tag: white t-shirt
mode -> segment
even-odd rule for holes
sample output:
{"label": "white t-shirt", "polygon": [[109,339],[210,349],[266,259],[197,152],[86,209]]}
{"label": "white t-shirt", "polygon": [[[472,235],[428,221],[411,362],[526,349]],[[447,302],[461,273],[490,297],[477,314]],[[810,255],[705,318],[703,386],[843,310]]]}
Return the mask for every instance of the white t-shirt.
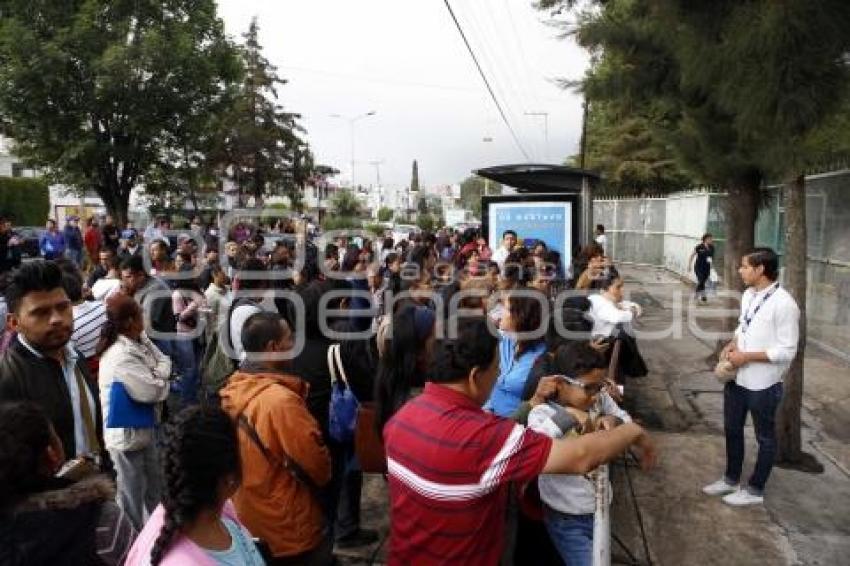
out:
{"label": "white t-shirt", "polygon": [[230,323],[230,335],[233,349],[240,360],[244,359],[245,355],[241,337],[244,325],[248,318],[257,313],[261,312],[261,308],[255,304],[245,304],[236,307],[231,314]]}
{"label": "white t-shirt", "polygon": [[118,279],[101,278],[95,282],[91,290],[93,297],[97,300],[102,301],[111,295],[120,288],[120,280]]}
{"label": "white t-shirt", "polygon": [[491,256],[491,261],[492,261],[498,264],[500,270],[503,270],[506,261],[510,253],[504,246],[500,246]]}

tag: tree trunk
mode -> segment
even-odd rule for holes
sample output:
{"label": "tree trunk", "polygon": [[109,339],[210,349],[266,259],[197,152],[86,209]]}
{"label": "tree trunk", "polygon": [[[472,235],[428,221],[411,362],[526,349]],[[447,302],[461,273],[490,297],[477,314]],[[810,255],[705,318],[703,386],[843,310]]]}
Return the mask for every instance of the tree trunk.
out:
{"label": "tree trunk", "polygon": [[785,377],[783,399],[777,417],[778,453],[777,462],[795,464],[800,463],[804,458],[801,439],[801,416],[806,338],[807,251],[805,178],[801,174],[795,176],[784,184],[785,218],[785,286],[797,303],[800,311],[799,334],[797,353]]}
{"label": "tree trunk", "polygon": [[[753,249],[755,240],[755,228],[760,200],[761,178],[759,174],[754,173],[742,177],[732,182],[728,188],[724,208],[726,223],[726,235],[724,251],[723,283],[727,290],[743,291],[744,287],[738,273],[741,257]],[[738,315],[731,313],[738,310],[739,304],[729,297],[723,304],[730,313],[723,321],[723,331],[732,332],[737,325]]]}
{"label": "tree trunk", "polygon": [[94,190],[103,202],[107,210],[107,213],[113,217],[115,224],[120,229],[124,228],[128,219],[129,195],[125,197],[122,194],[119,187],[98,185]]}
{"label": "tree trunk", "polygon": [[[717,266],[722,271],[722,282],[727,291],[743,291],[744,287],[738,272],[741,257],[754,248],[755,228],[760,201],[761,175],[758,171],[753,170],[729,181],[726,191],[727,195],[724,203],[725,231],[725,241],[723,255],[723,267]],[[727,314],[720,321],[720,331],[731,335],[738,323],[740,304],[734,297],[725,297],[721,303]],[[721,351],[728,343],[728,339],[720,339],[716,342],[714,352],[708,355],[705,360],[709,367],[713,368]]]}
{"label": "tree trunk", "polygon": [[745,290],[738,273],[741,257],[752,250],[755,244],[755,225],[758,214],[760,183],[760,179],[741,179],[728,189],[725,204],[726,227],[727,225],[724,253],[723,278],[724,286],[728,289]]}

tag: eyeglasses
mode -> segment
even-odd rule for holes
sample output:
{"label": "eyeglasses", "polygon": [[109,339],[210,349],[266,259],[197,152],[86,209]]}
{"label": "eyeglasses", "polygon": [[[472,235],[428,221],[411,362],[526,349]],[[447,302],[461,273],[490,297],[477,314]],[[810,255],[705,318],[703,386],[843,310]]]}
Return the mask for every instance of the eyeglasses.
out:
{"label": "eyeglasses", "polygon": [[588,384],[576,379],[563,375],[558,375],[557,377],[563,380],[568,384],[579,388],[585,391],[587,394],[592,396],[597,394],[604,389],[605,385],[603,382]]}

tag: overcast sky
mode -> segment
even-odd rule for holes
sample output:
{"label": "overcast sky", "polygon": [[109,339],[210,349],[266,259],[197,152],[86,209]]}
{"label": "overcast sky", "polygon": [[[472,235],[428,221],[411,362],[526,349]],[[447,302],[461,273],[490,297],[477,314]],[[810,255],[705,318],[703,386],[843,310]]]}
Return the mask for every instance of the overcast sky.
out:
{"label": "overcast sky", "polygon": [[[228,33],[239,39],[255,15],[258,19],[265,55],[290,82],[280,90],[280,101],[287,110],[301,113],[309,141],[319,162],[339,168],[345,180],[350,176],[351,146],[348,121],[330,117],[331,113],[354,117],[374,110],[377,114],[355,122],[355,179],[358,184],[374,184],[377,176],[373,161],[381,161],[380,174],[384,185],[401,186],[409,184],[412,160],[418,159],[420,182],[425,186],[460,182],[473,169],[490,165],[527,162],[558,162],[577,151],[581,120],[581,98],[552,84],[553,78],[581,78],[588,63],[588,55],[570,41],[558,39],[558,30],[546,24],[547,14],[532,9],[531,0],[451,0],[452,6],[529,159],[524,156],[503,123],[442,0],[219,0],[219,9]],[[528,112],[548,112],[548,153],[544,138],[544,118],[524,115]]]}

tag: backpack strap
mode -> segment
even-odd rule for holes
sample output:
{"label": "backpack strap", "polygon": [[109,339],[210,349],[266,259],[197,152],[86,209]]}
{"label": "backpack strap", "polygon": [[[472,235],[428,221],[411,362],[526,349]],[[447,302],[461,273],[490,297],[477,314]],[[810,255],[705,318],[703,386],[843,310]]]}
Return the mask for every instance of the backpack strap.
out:
{"label": "backpack strap", "polygon": [[237,418],[240,429],[244,431],[263,455],[266,460],[273,466],[282,468],[298,483],[306,488],[314,498],[317,503],[321,506],[323,499],[321,493],[321,489],[312,479],[302,467],[281,447],[281,454],[279,459],[272,454],[262,441],[254,426],[250,422],[244,413],[240,413]]}
{"label": "backpack strap", "polygon": [[327,353],[327,361],[332,385],[336,384],[339,377],[345,386],[349,387],[347,377],[341,359],[340,349],[341,345],[337,343],[329,346]]}
{"label": "backpack strap", "polygon": [[328,369],[331,379],[331,386],[335,385],[337,381],[337,375],[334,351],[338,344],[332,344],[328,347],[327,354],[327,365]]}

